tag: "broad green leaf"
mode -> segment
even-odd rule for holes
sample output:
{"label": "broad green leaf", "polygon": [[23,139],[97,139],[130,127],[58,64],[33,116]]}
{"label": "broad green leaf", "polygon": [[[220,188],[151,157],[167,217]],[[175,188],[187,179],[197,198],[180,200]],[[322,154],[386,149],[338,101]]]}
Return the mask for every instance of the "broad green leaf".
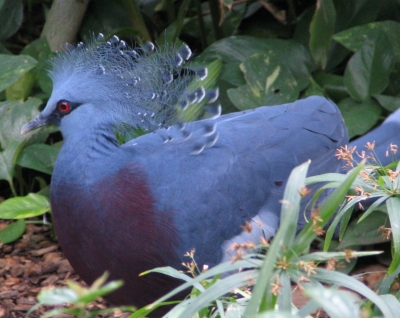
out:
{"label": "broad green leaf", "polygon": [[[87,36],[87,34],[97,34],[100,32],[107,36],[115,34],[119,36],[116,31],[120,31],[122,26],[132,26],[130,19],[129,12],[120,1],[109,1],[106,6],[102,1],[93,1],[90,6],[90,10],[87,10],[85,17],[79,30],[80,36]],[[154,6],[152,2],[148,1],[140,2],[143,13],[149,15],[154,14],[153,10]],[[131,38],[136,34],[132,34],[133,28],[124,34]],[[151,10],[149,7],[151,5]]]}
{"label": "broad green leaf", "polygon": [[[243,17],[246,13],[247,5],[246,3],[236,3],[233,11],[232,8],[233,0],[223,0],[218,3],[224,6],[223,10],[225,16],[221,25],[221,28],[225,37],[235,34],[242,21]],[[230,8],[227,7],[230,6]],[[222,21],[222,16],[221,19]]]}
{"label": "broad green leaf", "polygon": [[19,142],[14,140],[7,145],[3,151],[0,151],[0,180],[7,180],[9,183],[11,188],[13,187],[12,182],[14,175],[14,170],[17,158],[24,145],[24,142]]}
{"label": "broad green leaf", "polygon": [[16,81],[8,87],[6,89],[6,99],[9,101],[25,100],[27,97],[31,95],[33,87],[35,86],[35,77],[32,71],[28,71],[23,75]]}
{"label": "broad green leaf", "polygon": [[388,241],[388,239],[386,239],[382,236],[382,232],[378,231],[379,227],[387,225],[388,218],[386,214],[378,211],[369,215],[366,219],[359,223],[358,224],[358,220],[353,220],[347,228],[343,238],[337,248],[337,249],[341,250],[350,246],[371,245]]}
{"label": "broad green leaf", "polygon": [[4,244],[8,244],[16,240],[22,236],[25,231],[26,227],[25,220],[21,219],[19,219],[14,222],[10,224],[5,228],[1,230],[0,231],[0,242]]}
{"label": "broad green leaf", "polygon": [[12,35],[18,30],[22,23],[23,19],[23,4],[22,0],[0,0],[0,21],[2,21],[0,31],[0,41],[4,41]]}
{"label": "broad green leaf", "polygon": [[304,46],[295,41],[290,40],[270,39],[265,39],[247,36],[233,36],[221,40],[212,44],[200,55],[195,59],[198,61],[208,61],[220,58],[223,62],[223,68],[221,78],[226,81],[237,86],[245,84],[243,76],[240,70],[239,65],[247,60],[252,56],[258,53],[268,52],[273,51],[280,60],[279,64],[283,64],[291,70],[293,75],[297,81],[300,90],[305,89],[309,83],[311,63],[311,58]]}
{"label": "broad green leaf", "polygon": [[397,61],[400,61],[400,44],[398,40],[400,36],[400,23],[393,21],[387,21],[373,22],[368,24],[357,26],[343,31],[334,35],[333,38],[340,43],[350,50],[354,52],[361,48],[361,47],[367,39],[375,40],[376,34],[380,32],[384,32],[389,39],[389,41],[393,49],[393,52],[395,56]]}
{"label": "broad green leaf", "polygon": [[360,25],[365,25],[365,24],[375,20],[379,13],[382,2],[381,0],[357,0],[356,4],[354,1],[342,0],[334,0],[337,15],[336,24],[336,32],[346,30],[355,26]]}
{"label": "broad green leaf", "polygon": [[48,74],[49,66],[49,58],[55,53],[52,53],[45,37],[41,37],[29,43],[21,52],[21,54],[28,55],[32,57],[38,61],[38,63],[32,71],[35,76],[36,81],[39,83],[40,87],[47,95],[48,98],[52,91],[52,82]]}
{"label": "broad green leaf", "polygon": [[369,131],[379,119],[382,109],[377,102],[371,99],[365,101],[360,103],[350,98],[347,98],[338,103],[338,106],[341,112],[348,130],[349,136],[351,138],[355,136],[362,135]]}
{"label": "broad green leaf", "polygon": [[[221,78],[234,85],[241,85],[245,83],[239,65],[253,55],[269,48],[266,40],[245,36],[233,36],[221,40],[214,43],[205,50],[202,54],[197,57],[197,61],[205,61],[214,60],[220,58],[223,62],[223,68]],[[244,49],[237,49],[242,48]]]}
{"label": "broad green leaf", "polygon": [[47,197],[39,194],[31,193],[24,197],[16,197],[10,198],[0,203],[0,219],[16,219],[27,218],[41,215],[45,213],[50,211],[50,203]]}
{"label": "broad green leaf", "polygon": [[271,51],[267,53],[262,53],[254,55],[243,63],[240,67],[245,77],[247,85],[240,86],[236,89],[230,89],[227,93],[232,102],[237,108],[242,110],[255,108],[260,106],[281,104],[294,101],[298,99],[299,93],[298,85],[291,72],[284,64],[280,64],[280,59]]}
{"label": "broad green leaf", "polygon": [[349,97],[349,95],[343,81],[343,76],[328,73],[321,71],[313,73],[313,77],[316,82],[320,86],[321,86],[331,99],[332,98],[336,103],[347,97]]}
{"label": "broad green leaf", "polygon": [[41,144],[34,144],[25,148],[21,153],[17,160],[17,164],[23,167],[32,169],[43,172],[48,174],[52,174],[52,171],[59,152],[59,148],[45,144],[39,143]]}
{"label": "broad green leaf", "polygon": [[336,11],[332,0],[317,0],[315,13],[310,25],[310,44],[309,44],[312,55],[316,63],[323,69],[324,69],[327,63],[328,55],[328,51],[334,31],[336,18]]}
{"label": "broad green leaf", "polygon": [[372,95],[379,94],[386,88],[389,82],[389,77],[391,72],[394,59],[392,48],[387,36],[383,32],[379,32],[374,39],[366,39],[362,46],[360,48],[352,57],[347,64],[344,75],[344,82],[351,97],[358,101],[364,101],[371,97]]}
{"label": "broad green leaf", "polygon": [[28,139],[28,143],[40,142],[44,141],[47,137],[51,128],[42,128],[27,136],[21,136],[21,127],[39,114],[39,105],[43,102],[39,99],[35,98],[29,98],[26,102],[18,101],[10,101],[0,102],[0,147],[4,149],[11,142],[15,140],[21,142]]}
{"label": "broad green leaf", "polygon": [[[382,2],[381,0],[357,0],[357,2],[345,0],[334,0],[334,3],[336,11],[336,17],[335,32],[346,30],[357,25],[362,25],[375,20]],[[332,41],[328,53],[328,61],[326,69],[330,71],[334,71],[346,64],[349,53],[349,50],[336,41]]]}
{"label": "broad green leaf", "polygon": [[386,204],[392,232],[392,242],[394,249],[392,256],[392,261],[388,270],[388,275],[392,274],[400,265],[400,212],[399,214],[400,208],[400,197],[390,197],[386,202]]}
{"label": "broad green leaf", "polygon": [[0,54],[0,90],[1,92],[17,80],[23,75],[30,70],[37,64],[36,60],[29,56],[21,55],[17,56]]}
{"label": "broad green leaf", "polygon": [[378,94],[372,96],[378,101],[381,106],[388,110],[393,112],[400,108],[400,97],[398,96],[391,96]]}
{"label": "broad green leaf", "polygon": [[301,96],[303,98],[310,96],[317,96],[315,95],[321,96],[325,96],[327,95],[325,90],[315,81],[311,78],[310,81],[310,85],[304,92]]}

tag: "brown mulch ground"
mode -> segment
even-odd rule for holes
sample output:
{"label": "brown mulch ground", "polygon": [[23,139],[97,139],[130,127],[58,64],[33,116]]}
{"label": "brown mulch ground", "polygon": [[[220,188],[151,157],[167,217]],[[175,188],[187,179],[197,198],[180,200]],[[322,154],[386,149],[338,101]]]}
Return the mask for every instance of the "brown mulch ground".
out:
{"label": "brown mulch ground", "polygon": [[[46,288],[65,287],[67,279],[75,281],[84,284],[79,278],[63,255],[57,243],[52,239],[50,229],[46,226],[36,226],[32,224],[28,224],[26,234],[20,239],[12,244],[0,245],[0,318],[20,318],[24,317],[29,309],[37,303],[36,298],[42,288]],[[41,316],[48,308],[41,307],[29,316],[31,318],[36,318]],[[93,304],[92,308],[106,308],[108,305],[104,300]],[[128,315],[117,312],[113,315],[109,315],[106,317],[123,317]],[[0,229],[6,226],[8,222],[0,221]],[[70,317],[72,316],[60,315],[58,317]]]}
{"label": "brown mulch ground", "polygon": [[[52,239],[50,229],[46,226],[39,226],[28,224],[26,233],[22,238],[12,244],[0,245],[0,318],[20,318],[24,317],[29,309],[37,303],[36,297],[42,288],[49,288],[62,287],[66,286],[66,280],[72,280],[84,284],[79,278],[63,255],[57,243]],[[382,278],[385,267],[378,264],[371,264],[357,269],[357,273],[370,273],[364,275],[360,280],[372,289]],[[308,300],[298,289],[293,296],[295,305],[300,306]],[[29,316],[31,318],[39,318],[48,308],[41,307]],[[108,304],[104,301],[97,301],[92,306],[93,309],[107,308]],[[129,314],[118,312],[111,315],[103,316],[109,318],[122,318],[128,316]],[[8,223],[0,220],[0,229],[4,228]],[[72,316],[58,315],[59,318],[71,317]],[[316,316],[321,317],[325,316],[317,313]]]}

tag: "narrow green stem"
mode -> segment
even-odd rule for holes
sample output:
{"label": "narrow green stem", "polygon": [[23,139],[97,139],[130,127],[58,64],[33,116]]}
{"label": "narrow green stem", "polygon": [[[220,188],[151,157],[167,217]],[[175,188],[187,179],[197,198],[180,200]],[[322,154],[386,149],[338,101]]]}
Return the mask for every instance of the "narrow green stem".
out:
{"label": "narrow green stem", "polygon": [[8,180],[10,188],[14,197],[18,196],[17,195],[17,193],[14,186],[12,178],[11,180]]}
{"label": "narrow green stem", "polygon": [[196,9],[197,13],[200,31],[200,37],[202,46],[202,50],[203,50],[208,46],[207,43],[207,39],[204,21],[201,3],[201,0],[195,0]]}
{"label": "narrow green stem", "polygon": [[223,34],[222,30],[219,26],[219,21],[221,14],[220,15],[219,1],[217,0],[208,0],[211,14],[212,22],[214,33],[216,40],[222,39],[223,38]]}
{"label": "narrow green stem", "polygon": [[293,2],[293,0],[287,0],[288,7],[288,11],[287,20],[288,26],[292,34],[294,32],[296,21],[296,15],[295,6]]}
{"label": "narrow green stem", "polygon": [[176,22],[176,31],[173,40],[174,43],[179,36],[183,27],[183,26],[185,15],[190,4],[191,0],[184,0],[181,5],[179,10],[178,15]]}

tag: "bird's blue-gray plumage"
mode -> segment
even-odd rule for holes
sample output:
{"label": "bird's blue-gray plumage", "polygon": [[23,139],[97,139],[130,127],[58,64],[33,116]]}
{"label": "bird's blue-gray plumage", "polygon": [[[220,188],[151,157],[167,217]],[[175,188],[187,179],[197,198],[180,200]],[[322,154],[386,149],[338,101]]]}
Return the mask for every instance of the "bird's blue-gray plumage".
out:
{"label": "bird's blue-gray plumage", "polygon": [[[137,76],[135,70],[143,71],[147,60],[151,55],[146,53],[126,67],[130,78],[140,77],[142,85],[129,100],[114,99],[115,95],[124,96],[127,87],[113,87],[103,76],[113,68],[107,59],[107,46],[114,52],[121,42],[114,40],[100,49],[92,45],[87,52],[84,46],[69,51],[55,62],[52,77],[55,85],[51,98],[41,115],[23,127],[24,133],[48,123],[58,124],[65,140],[54,169],[51,187],[51,199],[54,222],[61,247],[76,270],[89,284],[107,269],[113,279],[125,279],[124,288],[108,297],[114,303],[144,305],[151,302],[177,284],[166,276],[157,275],[137,276],[141,272],[156,267],[169,265],[179,268],[184,260],[183,254],[195,248],[195,259],[200,264],[214,265],[230,256],[227,249],[232,241],[251,240],[258,244],[261,235],[267,239],[274,234],[279,222],[280,204],[288,176],[294,167],[311,158],[310,175],[336,171],[340,165],[334,156],[335,150],[348,142],[347,132],[338,108],[330,101],[321,97],[312,97],[289,104],[240,112],[186,124],[185,131],[191,132],[190,138],[182,132],[182,125],[163,128],[132,140],[120,146],[115,135],[115,126],[126,122],[133,126],[141,126],[142,119],[137,112],[154,112],[158,122],[148,121],[145,127],[152,129],[160,124],[166,126],[174,116],[175,106],[183,100],[193,101],[203,95],[200,89],[196,98],[187,92],[186,75],[174,70],[181,64],[171,62],[178,56],[170,51],[165,59],[161,50],[148,66],[149,70]],[[173,75],[170,92],[165,80],[158,83],[158,69],[166,58],[173,67],[166,71]],[[159,90],[160,85],[171,97],[159,110],[147,93]],[[92,63],[99,49],[105,74],[98,71],[98,62]],[[247,221],[253,222],[253,232],[243,234],[241,227]],[[169,120],[162,121],[163,111]],[[114,60],[117,65],[126,58]],[[306,222],[301,217],[299,227]],[[85,63],[91,65],[86,72]]]}

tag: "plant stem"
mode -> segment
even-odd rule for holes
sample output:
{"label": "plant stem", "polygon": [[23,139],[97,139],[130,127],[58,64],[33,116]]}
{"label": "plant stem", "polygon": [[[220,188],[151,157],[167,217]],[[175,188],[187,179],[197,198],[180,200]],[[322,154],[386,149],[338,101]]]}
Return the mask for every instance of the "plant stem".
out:
{"label": "plant stem", "polygon": [[207,43],[207,38],[206,34],[205,27],[202,10],[201,1],[202,0],[195,0],[196,9],[197,13],[199,26],[200,30],[200,37],[202,46],[202,50],[203,50],[208,46]]}
{"label": "plant stem", "polygon": [[222,30],[219,25],[220,14],[219,1],[217,0],[208,0],[211,14],[212,22],[215,38],[217,40],[221,39],[223,38],[223,34]]}
{"label": "plant stem", "polygon": [[178,15],[176,22],[176,30],[174,35],[173,42],[177,41],[176,40],[179,36],[183,27],[184,20],[187,9],[188,8],[191,1],[192,0],[183,0],[179,10]]}

